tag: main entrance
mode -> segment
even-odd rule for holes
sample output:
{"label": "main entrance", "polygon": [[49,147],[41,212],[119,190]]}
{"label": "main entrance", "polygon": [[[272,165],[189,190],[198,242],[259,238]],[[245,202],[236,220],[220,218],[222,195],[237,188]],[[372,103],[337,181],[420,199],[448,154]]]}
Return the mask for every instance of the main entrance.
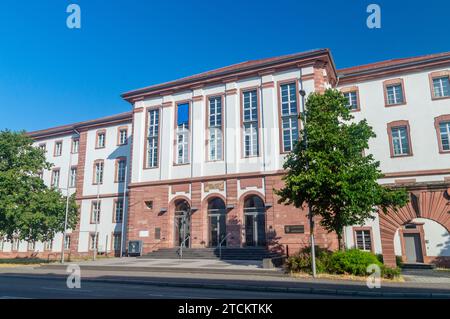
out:
{"label": "main entrance", "polygon": [[403,235],[404,241],[405,251],[407,262],[412,263],[423,263],[423,257],[421,241],[419,233],[404,233]]}
{"label": "main entrance", "polygon": [[245,199],[244,206],[245,230],[245,245],[251,247],[266,246],[266,233],[265,228],[266,224],[265,207],[263,202],[260,197],[253,195]]}
{"label": "main entrance", "polygon": [[190,239],[191,217],[191,211],[190,206],[188,202],[184,200],[179,200],[181,201],[176,202],[175,209],[175,245],[180,247],[183,243],[185,247],[190,247]]}
{"label": "main entrance", "polygon": [[226,208],[225,204],[222,199],[218,198],[214,198],[209,201],[208,206],[209,230],[209,247],[217,247],[225,239],[226,235]]}

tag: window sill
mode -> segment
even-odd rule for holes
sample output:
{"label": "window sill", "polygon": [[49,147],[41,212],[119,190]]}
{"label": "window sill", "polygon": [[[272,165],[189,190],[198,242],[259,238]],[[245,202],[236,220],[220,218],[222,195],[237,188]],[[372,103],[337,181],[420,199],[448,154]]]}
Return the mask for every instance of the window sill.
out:
{"label": "window sill", "polygon": [[405,102],[401,102],[403,103],[389,104],[385,104],[386,109],[387,108],[399,106],[402,106],[408,104]]}
{"label": "window sill", "polygon": [[434,101],[443,100],[450,99],[450,96],[437,97],[433,96],[432,95],[432,100]]}

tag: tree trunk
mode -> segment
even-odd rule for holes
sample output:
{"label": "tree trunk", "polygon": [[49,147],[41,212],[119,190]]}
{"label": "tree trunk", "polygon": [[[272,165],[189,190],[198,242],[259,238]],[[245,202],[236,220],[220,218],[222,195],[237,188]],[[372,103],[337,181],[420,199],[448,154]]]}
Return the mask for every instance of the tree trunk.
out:
{"label": "tree trunk", "polygon": [[336,231],[336,232],[338,239],[338,249],[341,251],[343,247],[342,246],[342,232],[340,231]]}

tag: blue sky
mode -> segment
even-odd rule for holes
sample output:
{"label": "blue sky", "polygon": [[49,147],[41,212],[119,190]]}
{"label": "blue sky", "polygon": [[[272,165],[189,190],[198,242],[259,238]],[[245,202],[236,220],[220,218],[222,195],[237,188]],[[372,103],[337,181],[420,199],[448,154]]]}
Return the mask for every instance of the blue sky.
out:
{"label": "blue sky", "polygon": [[[207,0],[160,1],[140,0],[115,1],[98,0],[0,0],[0,128],[35,130],[128,111],[131,106],[120,98],[120,94],[129,90],[248,60],[274,56],[318,48],[330,48],[338,68],[368,63],[387,59],[450,51],[448,20],[450,5],[448,0],[409,1],[355,0],[338,1],[264,0],[229,0],[225,1]],[[366,6],[371,3],[379,3],[382,10],[382,29],[371,30],[366,27]],[[80,4],[82,12],[82,30],[71,30],[66,27],[66,7],[71,3]]]}

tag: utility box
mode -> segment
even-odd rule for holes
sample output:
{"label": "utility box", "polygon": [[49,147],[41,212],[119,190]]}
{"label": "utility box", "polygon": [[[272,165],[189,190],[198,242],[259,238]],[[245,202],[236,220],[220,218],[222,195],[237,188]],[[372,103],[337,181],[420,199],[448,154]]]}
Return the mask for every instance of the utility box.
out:
{"label": "utility box", "polygon": [[134,257],[139,256],[141,256],[142,252],[142,241],[129,241],[128,246],[128,256]]}

